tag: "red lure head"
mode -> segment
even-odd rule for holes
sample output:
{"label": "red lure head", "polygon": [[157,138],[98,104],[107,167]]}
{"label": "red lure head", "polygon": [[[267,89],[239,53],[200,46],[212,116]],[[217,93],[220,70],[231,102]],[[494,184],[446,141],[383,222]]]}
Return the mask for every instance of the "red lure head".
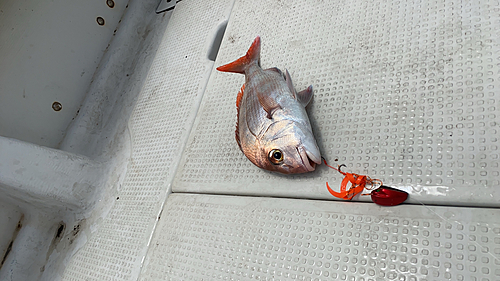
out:
{"label": "red lure head", "polygon": [[395,206],[400,204],[404,202],[408,197],[408,193],[404,191],[382,185],[382,186],[371,192],[371,197],[373,202],[379,205],[386,206]]}

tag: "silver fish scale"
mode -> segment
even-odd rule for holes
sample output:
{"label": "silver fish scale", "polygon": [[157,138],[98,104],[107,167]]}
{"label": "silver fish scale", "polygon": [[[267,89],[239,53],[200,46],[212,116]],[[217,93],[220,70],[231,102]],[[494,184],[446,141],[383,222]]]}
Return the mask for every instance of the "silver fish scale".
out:
{"label": "silver fish scale", "polygon": [[260,104],[254,89],[260,84],[263,78],[261,73],[257,73],[250,79],[246,79],[244,93],[240,107],[240,120],[236,120],[241,123],[245,122],[248,127],[248,129],[253,135],[257,137],[264,129],[270,125],[271,121],[267,118],[267,114]]}
{"label": "silver fish scale", "polygon": [[282,90],[287,87],[286,83],[277,80],[283,77],[274,71],[270,70],[262,70],[260,67],[252,72],[246,80],[244,94],[242,102],[240,106],[240,120],[245,121],[248,125],[248,129],[256,136],[261,135],[274,120],[267,118],[267,114],[260,104],[257,95],[257,91],[265,92],[265,94],[278,101],[288,98],[293,98],[292,96],[284,97],[289,92]]}

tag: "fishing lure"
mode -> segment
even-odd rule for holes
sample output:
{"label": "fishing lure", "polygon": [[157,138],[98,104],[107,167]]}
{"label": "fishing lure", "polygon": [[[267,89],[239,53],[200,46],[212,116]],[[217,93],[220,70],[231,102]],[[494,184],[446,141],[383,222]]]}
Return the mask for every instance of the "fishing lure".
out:
{"label": "fishing lure", "polygon": [[[371,195],[372,201],[378,205],[387,206],[393,206],[401,204],[409,197],[407,192],[383,185],[382,181],[377,179],[371,179],[370,177],[353,173],[349,173],[341,171],[341,168],[346,165],[341,165],[337,168],[331,166],[327,164],[326,160],[322,157],[322,159],[325,165],[335,170],[344,175],[344,178],[341,183],[340,193],[332,190],[327,181],[326,184],[329,193],[338,198],[346,200],[352,200],[357,194],[366,195]],[[365,189],[372,190],[370,194],[361,194]],[[351,185],[348,190],[347,185],[350,183]]]}
{"label": "fishing lure", "polygon": [[371,192],[371,198],[373,202],[379,205],[386,206],[393,206],[398,205],[404,202],[408,198],[408,194],[407,192],[390,187],[381,185],[380,187],[376,189]]}

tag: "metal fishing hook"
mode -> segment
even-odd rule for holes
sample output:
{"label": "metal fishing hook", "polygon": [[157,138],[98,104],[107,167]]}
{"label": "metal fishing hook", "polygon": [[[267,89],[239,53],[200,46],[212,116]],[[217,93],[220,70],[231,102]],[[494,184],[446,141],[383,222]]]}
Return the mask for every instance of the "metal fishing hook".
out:
{"label": "metal fishing hook", "polygon": [[339,172],[343,173],[345,173],[341,171],[342,166],[343,167],[347,167],[346,168],[348,167],[344,164],[340,164],[342,165],[339,165],[337,169],[338,169]]}

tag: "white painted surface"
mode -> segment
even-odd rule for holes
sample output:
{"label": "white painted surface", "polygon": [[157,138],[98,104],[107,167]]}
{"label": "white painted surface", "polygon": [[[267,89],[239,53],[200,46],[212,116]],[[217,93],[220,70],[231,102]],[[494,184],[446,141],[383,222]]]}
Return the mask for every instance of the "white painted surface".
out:
{"label": "white painted surface", "polygon": [[[134,1],[126,11],[123,21],[103,58],[103,63],[96,73],[97,77],[86,88],[92,89],[92,93],[86,96],[79,115],[70,126],[70,130],[77,130],[83,127],[93,133],[75,136],[71,132],[63,150],[57,150],[18,140],[0,137],[0,196],[11,203],[8,211],[2,212],[2,216],[17,211],[25,215],[24,223],[13,243],[12,250],[6,257],[4,265],[0,267],[0,280],[61,280],[61,274],[72,255],[84,245],[88,236],[99,226],[110,211],[116,198],[115,194],[122,186],[130,158],[130,136],[127,126],[131,110],[143,85],[155,52],[169,18],[169,14],[161,15],[154,14],[157,1]],[[102,105],[108,111],[97,111]],[[98,124],[102,119],[105,124]]]}
{"label": "white painted surface", "polygon": [[8,200],[0,200],[0,214],[2,214],[0,217],[0,264],[3,261],[6,254],[17,235],[18,231],[24,220],[24,216],[21,212],[19,208],[14,205],[6,202]]}
{"label": "white painted surface", "polygon": [[53,218],[42,212],[41,213],[30,215],[23,220],[23,225],[14,241],[11,251],[7,257],[0,271],[0,280],[7,280],[11,281],[24,280],[39,280],[45,270],[45,265],[47,261],[47,255],[55,241],[55,234],[58,226],[52,222]]}
{"label": "white painted surface", "polygon": [[[113,36],[127,4],[126,0],[113,0],[114,8],[109,8],[104,0],[74,1],[12,1],[0,1],[0,81],[0,136],[9,137],[53,148],[57,148],[64,137],[69,124],[76,115],[88,91],[89,85],[104,53]],[[62,104],[62,110],[55,112],[51,105],[56,101]],[[102,17],[105,23],[101,26],[97,24],[97,17]]]}
{"label": "white painted surface", "polygon": [[16,140],[0,137],[0,180],[0,193],[27,203],[35,207],[48,208],[56,208],[71,212],[81,211],[91,207],[95,204],[95,197],[97,189],[102,185],[104,169],[102,163],[95,162],[85,157]]}

